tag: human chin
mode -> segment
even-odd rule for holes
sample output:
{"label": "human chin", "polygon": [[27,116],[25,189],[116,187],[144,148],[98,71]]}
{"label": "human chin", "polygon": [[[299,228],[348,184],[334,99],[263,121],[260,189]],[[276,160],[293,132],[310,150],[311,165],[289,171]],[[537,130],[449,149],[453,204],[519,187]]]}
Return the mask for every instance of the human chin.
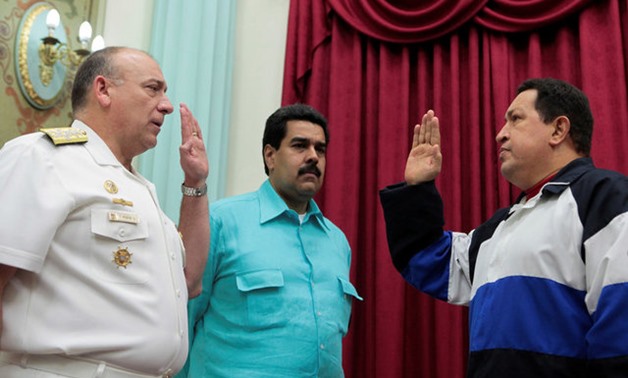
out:
{"label": "human chin", "polygon": [[157,134],[149,134],[147,133],[143,139],[144,141],[143,145],[144,143],[145,150],[151,149],[155,147],[157,144]]}
{"label": "human chin", "polygon": [[299,187],[299,192],[303,195],[311,197],[315,195],[318,191],[320,187],[321,186],[317,183],[319,182],[306,181],[308,182],[303,182]]}
{"label": "human chin", "polygon": [[510,181],[510,179],[513,175],[516,170],[516,168],[512,161],[505,160],[507,161],[501,161],[500,171],[502,176],[508,181]]}

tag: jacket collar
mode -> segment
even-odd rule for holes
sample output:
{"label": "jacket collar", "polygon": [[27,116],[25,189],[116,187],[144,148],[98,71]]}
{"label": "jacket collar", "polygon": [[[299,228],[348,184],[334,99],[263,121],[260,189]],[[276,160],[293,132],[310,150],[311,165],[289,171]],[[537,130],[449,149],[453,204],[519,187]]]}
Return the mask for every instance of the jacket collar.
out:
{"label": "jacket collar", "polygon": [[88,141],[85,145],[85,147],[96,163],[100,165],[123,166],[116,158],[113,153],[100,136],[87,125],[81,121],[77,120],[73,120],[72,126],[85,131],[88,136]]}
{"label": "jacket collar", "polygon": [[[270,183],[271,182],[267,179],[261,186],[258,191],[259,195],[260,215],[260,223],[265,223],[281,216],[285,214],[287,216],[297,218],[298,214],[293,210],[289,208],[285,202],[274,189]],[[318,206],[314,200],[310,199],[308,208],[303,223],[305,223],[311,218],[316,219],[321,226],[329,230],[330,229]]]}
{"label": "jacket collar", "polygon": [[[588,171],[595,168],[592,159],[589,157],[584,157],[582,158],[578,158],[573,160],[565,166],[556,174],[554,178],[544,185],[542,189],[541,188],[542,195],[554,195],[562,193],[571,183],[575,181],[581,176]],[[517,204],[527,195],[523,192],[519,196],[516,201]]]}

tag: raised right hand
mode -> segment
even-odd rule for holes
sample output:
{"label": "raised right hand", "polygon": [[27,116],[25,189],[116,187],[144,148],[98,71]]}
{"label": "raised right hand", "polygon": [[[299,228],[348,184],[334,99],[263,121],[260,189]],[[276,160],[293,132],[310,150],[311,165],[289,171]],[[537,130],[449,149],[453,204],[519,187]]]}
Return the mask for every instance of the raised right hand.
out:
{"label": "raised right hand", "polygon": [[405,172],[405,180],[408,185],[414,185],[433,180],[437,177],[441,170],[442,166],[442,155],[440,149],[440,141],[439,120],[434,114],[434,110],[430,110],[423,116],[421,124],[417,124],[414,129],[412,147],[407,160]]}

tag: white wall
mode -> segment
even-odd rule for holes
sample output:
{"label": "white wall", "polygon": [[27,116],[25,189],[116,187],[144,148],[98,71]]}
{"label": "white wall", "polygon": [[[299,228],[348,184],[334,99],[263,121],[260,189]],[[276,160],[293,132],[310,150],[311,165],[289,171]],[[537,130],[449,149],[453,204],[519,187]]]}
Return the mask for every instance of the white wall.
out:
{"label": "white wall", "polygon": [[[226,190],[228,196],[257,189],[266,176],[263,168],[261,139],[266,118],[280,106],[289,0],[237,0],[234,73],[232,93],[232,104]],[[103,36],[107,45],[122,45],[149,50],[153,5],[153,0],[105,0]]]}
{"label": "white wall", "polygon": [[265,122],[269,115],[280,106],[284,63],[289,0],[238,0],[237,9],[234,73],[229,154],[226,195],[236,194],[257,189],[266,178],[262,157],[262,138]]}
{"label": "white wall", "polygon": [[107,46],[127,46],[147,51],[150,46],[150,36],[152,24],[153,4],[153,0],[104,0],[104,16],[103,37]]}

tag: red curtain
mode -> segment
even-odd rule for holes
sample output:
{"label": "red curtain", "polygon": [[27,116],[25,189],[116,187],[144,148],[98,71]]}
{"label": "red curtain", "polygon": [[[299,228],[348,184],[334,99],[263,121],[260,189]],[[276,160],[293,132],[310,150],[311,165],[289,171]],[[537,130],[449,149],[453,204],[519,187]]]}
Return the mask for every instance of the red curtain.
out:
{"label": "red curtain", "polygon": [[427,2],[408,0],[291,0],[282,103],[307,102],[328,116],[331,131],[326,182],[316,199],[327,216],[345,231],[353,250],[352,279],[365,301],[355,303],[350,331],[345,339],[344,362],[347,377],[426,377],[447,378],[464,377],[468,350],[467,309],[438,302],[414,290],[402,280],[390,261],[378,192],[387,185],[401,181],[414,125],[427,109],[434,109],[441,122],[444,168],[437,182],[444,199],[448,228],[467,232],[488,218],[499,207],[506,206],[519,193],[499,176],[495,136],[503,123],[504,115],[518,84],[528,77],[553,76],[573,83],[588,94],[595,119],[592,155],[598,166],[628,173],[627,147],[628,143],[628,0],[524,0],[438,0]]}

